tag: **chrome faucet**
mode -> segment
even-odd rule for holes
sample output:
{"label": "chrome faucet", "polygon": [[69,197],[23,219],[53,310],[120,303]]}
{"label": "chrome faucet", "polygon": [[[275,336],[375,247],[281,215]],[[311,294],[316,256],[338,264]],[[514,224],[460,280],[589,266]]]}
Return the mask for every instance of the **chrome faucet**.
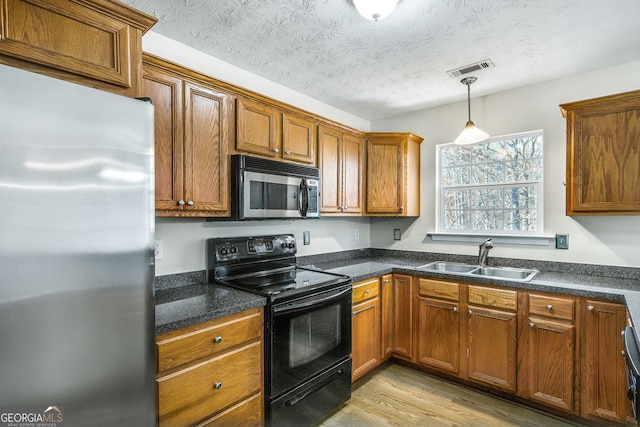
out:
{"label": "chrome faucet", "polygon": [[488,260],[489,250],[493,248],[494,247],[492,241],[491,243],[491,238],[489,238],[481,243],[479,246],[478,264],[481,266],[485,266],[488,264]]}

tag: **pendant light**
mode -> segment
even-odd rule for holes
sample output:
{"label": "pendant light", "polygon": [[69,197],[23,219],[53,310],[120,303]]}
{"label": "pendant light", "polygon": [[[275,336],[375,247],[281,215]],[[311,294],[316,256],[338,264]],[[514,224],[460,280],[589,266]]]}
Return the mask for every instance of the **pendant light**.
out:
{"label": "pendant light", "polygon": [[462,145],[467,144],[471,144],[482,141],[488,138],[489,134],[476,127],[471,119],[470,106],[470,85],[474,83],[478,78],[471,76],[462,79],[461,83],[467,85],[468,97],[468,120],[464,129],[454,142],[456,144]]}
{"label": "pendant light", "polygon": [[362,16],[367,19],[377,21],[382,19],[389,15],[395,8],[399,0],[352,0],[355,7]]}

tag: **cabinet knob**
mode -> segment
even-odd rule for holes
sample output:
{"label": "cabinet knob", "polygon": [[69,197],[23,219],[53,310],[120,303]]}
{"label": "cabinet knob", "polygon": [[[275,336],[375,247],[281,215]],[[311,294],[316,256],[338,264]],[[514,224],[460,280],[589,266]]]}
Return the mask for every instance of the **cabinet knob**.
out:
{"label": "cabinet knob", "polygon": [[193,206],[194,204],[195,203],[191,200],[190,199],[187,203],[188,206]]}
{"label": "cabinet knob", "polygon": [[185,201],[183,200],[179,200],[178,203],[180,206],[184,206],[185,205]]}
{"label": "cabinet knob", "polygon": [[469,315],[473,314],[472,310],[468,310],[468,314],[471,314]]}
{"label": "cabinet knob", "polygon": [[399,209],[400,211],[404,211],[404,207],[402,206],[400,206]]}
{"label": "cabinet knob", "polygon": [[278,153],[279,152],[279,148],[274,148],[273,151],[274,153]]}
{"label": "cabinet knob", "polygon": [[458,308],[454,306],[452,309],[453,312],[457,312],[458,310]]}
{"label": "cabinet knob", "polygon": [[291,154],[290,150],[286,150],[285,153],[285,155],[290,155]]}
{"label": "cabinet knob", "polygon": [[593,311],[594,310],[594,306],[590,305],[586,308],[590,311]]}
{"label": "cabinet knob", "polygon": [[370,292],[370,289],[366,289],[364,293],[367,294],[371,293]]}
{"label": "cabinet knob", "polygon": [[223,341],[221,340],[223,340],[221,336],[216,336],[213,340],[214,343],[219,343]]}
{"label": "cabinet knob", "polygon": [[222,383],[220,382],[215,382],[213,388],[217,390],[221,389],[222,385]]}
{"label": "cabinet knob", "polygon": [[553,308],[554,307],[550,304],[549,304],[545,307],[549,310],[552,310]]}
{"label": "cabinet knob", "polygon": [[390,283],[390,281],[391,280],[387,279],[382,282],[384,283]]}
{"label": "cabinet knob", "polygon": [[529,325],[531,328],[535,327],[535,324],[532,322],[530,322]]}
{"label": "cabinet knob", "polygon": [[624,358],[625,354],[625,351],[621,351],[621,354]]}
{"label": "cabinet knob", "polygon": [[625,335],[625,331],[623,329],[621,332],[622,337],[623,336]]}

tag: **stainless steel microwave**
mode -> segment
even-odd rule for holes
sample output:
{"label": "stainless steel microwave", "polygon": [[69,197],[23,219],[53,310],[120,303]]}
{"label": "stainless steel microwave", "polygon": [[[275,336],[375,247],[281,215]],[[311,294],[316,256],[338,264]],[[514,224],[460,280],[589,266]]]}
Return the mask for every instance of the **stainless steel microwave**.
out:
{"label": "stainless steel microwave", "polygon": [[320,188],[320,172],[318,168],[242,155],[231,155],[232,180],[231,185],[232,190],[231,199],[233,219],[240,220],[310,218],[319,218]]}

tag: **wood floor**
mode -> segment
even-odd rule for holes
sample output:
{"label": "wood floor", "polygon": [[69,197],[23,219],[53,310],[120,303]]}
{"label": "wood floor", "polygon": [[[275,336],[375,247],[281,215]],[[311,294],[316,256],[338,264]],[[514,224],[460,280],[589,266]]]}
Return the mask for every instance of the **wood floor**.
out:
{"label": "wood floor", "polygon": [[396,364],[389,364],[381,368],[369,379],[354,388],[350,401],[336,412],[323,420],[315,427],[398,426],[424,426],[509,427],[516,426],[565,427],[582,425],[550,416],[501,399],[432,377],[413,369]]}

